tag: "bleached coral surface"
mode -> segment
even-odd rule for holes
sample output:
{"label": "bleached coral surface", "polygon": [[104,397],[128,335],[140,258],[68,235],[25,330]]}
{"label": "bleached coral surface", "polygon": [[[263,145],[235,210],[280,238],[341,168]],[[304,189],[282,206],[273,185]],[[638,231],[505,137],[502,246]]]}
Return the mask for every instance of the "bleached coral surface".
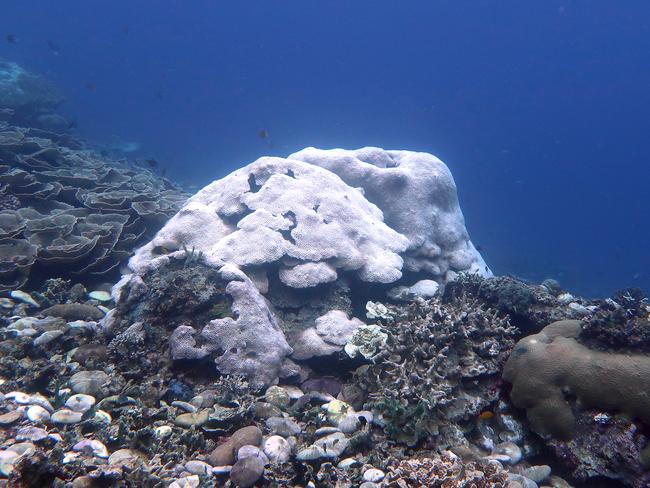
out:
{"label": "bleached coral surface", "polygon": [[292,288],[308,288],[336,280],[340,271],[355,271],[360,279],[368,282],[391,283],[401,279],[403,270],[424,272],[443,285],[454,273],[466,271],[487,275],[492,274],[469,239],[457,199],[455,183],[447,167],[438,158],[426,153],[365,148],[354,151],[308,148],[287,158],[264,157],[201,189],[158,233],[150,243],[139,249],[129,264],[135,273],[142,273],[192,249],[213,264],[232,263],[259,276],[261,269],[275,268],[284,284]]}

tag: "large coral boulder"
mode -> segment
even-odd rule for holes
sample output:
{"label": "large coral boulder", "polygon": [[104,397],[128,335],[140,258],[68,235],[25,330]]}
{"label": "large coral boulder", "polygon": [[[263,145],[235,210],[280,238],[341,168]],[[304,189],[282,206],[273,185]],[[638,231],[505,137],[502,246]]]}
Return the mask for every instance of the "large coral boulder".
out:
{"label": "large coral boulder", "polygon": [[249,270],[270,265],[276,268],[283,283],[294,288],[311,287],[336,280],[339,270],[355,270],[364,281],[389,283],[400,279],[403,261],[399,254],[407,248],[408,240],[385,224],[380,210],[365,199],[361,192],[347,185],[333,173],[298,161],[265,157],[219,180],[214,182],[192,197],[175,217],[170,220],[151,242],[140,249],[130,261],[130,267],[137,272],[152,268],[191,248],[201,252],[208,263],[229,262]]}
{"label": "large coral boulder", "polygon": [[489,276],[491,272],[470,240],[459,204],[454,179],[447,166],[438,158],[428,153],[367,147],[356,150],[333,149],[325,150],[309,147],[288,157],[325,168],[341,177],[350,186],[362,188],[366,198],[381,209],[387,224],[408,238],[409,242],[407,252],[403,255],[406,269],[410,271],[426,271],[438,280],[446,281],[448,272],[467,271]]}
{"label": "large coral boulder", "polygon": [[577,398],[584,407],[592,407],[614,412],[623,412],[634,418],[640,418],[650,426],[650,357],[642,355],[616,354],[592,350],[577,342],[582,323],[577,320],[565,320],[551,323],[539,333],[522,339],[515,347],[504,368],[503,378],[513,384],[511,395],[514,405],[527,410],[527,415],[535,432],[563,439],[572,438],[575,420],[570,404],[566,399],[567,393]]}
{"label": "large coral boulder", "polygon": [[[432,295],[460,272],[491,274],[469,239],[457,201],[455,185],[447,167],[432,155],[367,148],[360,151],[323,153],[316,159],[317,150],[306,150],[303,161],[299,153],[287,159],[266,156],[208,185],[191,198],[129,261],[130,272],[115,290],[118,311],[110,319],[122,324],[157,324],[169,340],[171,359],[198,361],[213,358],[220,373],[244,375],[256,385],[269,385],[287,371],[297,371],[287,358],[293,351],[292,360],[303,361],[340,354],[363,322],[353,313],[369,299],[384,300],[390,287],[408,285],[424,278],[434,285]],[[226,318],[180,311],[162,314],[168,303],[177,302],[177,287],[151,292],[152,277],[168,275],[171,282],[188,271],[177,263],[197,259],[203,271],[211,269],[236,274],[240,277],[225,284],[223,293],[230,296],[232,313]],[[141,299],[130,298],[140,288],[149,290]],[[341,164],[350,161],[350,175]],[[145,303],[134,307],[130,303]]]}

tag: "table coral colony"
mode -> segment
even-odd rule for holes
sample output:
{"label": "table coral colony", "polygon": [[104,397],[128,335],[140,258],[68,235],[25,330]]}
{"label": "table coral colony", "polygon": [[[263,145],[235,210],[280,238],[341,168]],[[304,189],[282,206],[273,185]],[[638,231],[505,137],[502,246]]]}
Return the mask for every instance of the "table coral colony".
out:
{"label": "table coral colony", "polygon": [[[414,290],[431,286],[412,287],[417,281],[443,286],[462,272],[491,276],[490,270],[470,240],[458,202],[455,183],[445,163],[430,154],[365,147],[355,151],[307,148],[286,158],[264,157],[203,188],[186,202],[149,243],[138,249],[129,262],[129,271],[112,291],[119,307],[103,322],[115,335],[137,321],[152,322],[151,314],[143,315],[142,301],[171,299],[164,294],[179,293],[178,288],[152,293],[155,273],[169,273],[178,261],[196,260],[217,271],[224,295],[229,297],[233,312],[223,316],[205,316],[203,324],[187,317],[186,311],[180,317],[168,316],[159,322],[169,331],[170,351],[174,359],[213,357],[220,372],[245,374],[253,384],[266,385],[274,381],[296,361],[341,351],[363,322],[350,318],[354,304],[362,298],[383,300],[389,288],[408,285]],[[300,321],[288,308],[299,309]],[[323,298],[315,306],[314,295]],[[183,273],[183,266],[173,273]]]}

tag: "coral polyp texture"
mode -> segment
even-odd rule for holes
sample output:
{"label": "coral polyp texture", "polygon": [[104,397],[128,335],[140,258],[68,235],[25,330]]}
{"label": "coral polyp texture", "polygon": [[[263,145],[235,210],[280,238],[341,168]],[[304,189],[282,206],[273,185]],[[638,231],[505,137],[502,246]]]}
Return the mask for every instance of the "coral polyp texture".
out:
{"label": "coral polyp texture", "polygon": [[503,378],[513,384],[511,396],[514,405],[527,410],[527,415],[535,432],[561,439],[570,439],[574,434],[575,418],[570,405],[564,396],[568,394],[575,397],[584,408],[597,408],[613,412],[622,412],[633,418],[639,418],[650,426],[650,357],[641,355],[617,354],[589,349],[576,340],[581,330],[582,322],[575,320],[566,320],[551,323],[539,333],[522,339],[515,347],[504,368]]}

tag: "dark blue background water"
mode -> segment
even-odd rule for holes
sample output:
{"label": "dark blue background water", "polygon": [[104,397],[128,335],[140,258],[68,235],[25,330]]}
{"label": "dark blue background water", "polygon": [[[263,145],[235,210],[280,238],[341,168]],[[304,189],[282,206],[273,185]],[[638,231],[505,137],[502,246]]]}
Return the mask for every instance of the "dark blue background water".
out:
{"label": "dark blue background water", "polygon": [[[365,145],[428,151],[442,158],[454,173],[470,233],[495,271],[537,280],[554,276],[572,291],[599,296],[624,286],[641,286],[650,291],[650,183],[648,135],[650,112],[650,2],[597,0],[572,2],[504,0],[500,1],[278,0],[225,2],[210,0],[64,0],[2,0],[0,31],[18,35],[19,44],[2,43],[0,54],[52,79],[67,97],[66,112],[78,119],[80,135],[109,143],[115,138],[143,143],[141,155],[157,157],[174,180],[204,184],[264,154],[286,155],[305,146],[356,148]],[[268,130],[273,146],[257,136],[260,129]],[[46,46],[49,39],[61,47],[58,57]]]}

